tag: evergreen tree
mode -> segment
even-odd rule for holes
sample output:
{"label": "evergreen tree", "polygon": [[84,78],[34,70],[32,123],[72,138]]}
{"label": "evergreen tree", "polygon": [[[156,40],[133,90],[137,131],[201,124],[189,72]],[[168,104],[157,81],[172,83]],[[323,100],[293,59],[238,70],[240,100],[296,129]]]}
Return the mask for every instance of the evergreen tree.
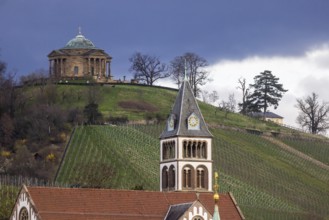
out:
{"label": "evergreen tree", "polygon": [[266,112],[269,106],[274,106],[275,110],[277,108],[282,97],[284,93],[288,91],[289,90],[284,89],[282,84],[279,83],[279,78],[275,77],[271,72],[272,71],[264,70],[266,71],[262,72],[254,77],[254,84],[250,84],[250,87],[253,88],[253,92],[248,97],[248,108],[255,112]]}

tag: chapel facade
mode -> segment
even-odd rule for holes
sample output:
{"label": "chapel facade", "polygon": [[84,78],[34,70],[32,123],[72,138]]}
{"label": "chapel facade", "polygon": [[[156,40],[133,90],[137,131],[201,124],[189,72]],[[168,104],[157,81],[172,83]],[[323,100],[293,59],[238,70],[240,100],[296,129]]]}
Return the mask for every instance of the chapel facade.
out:
{"label": "chapel facade", "polygon": [[75,78],[75,79],[84,78],[82,79],[91,78],[98,82],[107,82],[112,80],[111,71],[111,63],[112,57],[103,50],[95,46],[94,43],[83,36],[79,28],[79,32],[75,38],[71,39],[64,47],[57,50],[53,50],[48,56],[49,62],[49,76],[56,79]]}

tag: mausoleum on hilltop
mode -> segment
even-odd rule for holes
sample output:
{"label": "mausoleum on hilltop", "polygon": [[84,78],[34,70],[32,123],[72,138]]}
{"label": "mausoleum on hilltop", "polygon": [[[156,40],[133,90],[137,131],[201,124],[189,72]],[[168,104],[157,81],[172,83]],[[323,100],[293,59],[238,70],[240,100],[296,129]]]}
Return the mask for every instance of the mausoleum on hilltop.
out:
{"label": "mausoleum on hilltop", "polygon": [[53,51],[48,55],[49,63],[49,71],[50,77],[58,79],[73,78],[92,78],[98,82],[109,82],[112,80],[111,71],[111,63],[112,57],[108,54],[102,49],[96,47],[92,41],[84,37],[81,32],[81,30],[79,27],[79,31],[75,38],[71,39],[64,47]]}

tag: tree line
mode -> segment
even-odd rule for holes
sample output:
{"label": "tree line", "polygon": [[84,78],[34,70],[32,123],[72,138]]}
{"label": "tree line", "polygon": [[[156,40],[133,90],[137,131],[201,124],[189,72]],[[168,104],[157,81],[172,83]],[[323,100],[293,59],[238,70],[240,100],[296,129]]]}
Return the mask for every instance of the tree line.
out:
{"label": "tree line", "polygon": [[[246,79],[238,79],[238,89],[241,90],[242,96],[242,102],[238,104],[240,109],[240,113],[247,115],[256,112],[263,112],[264,115],[270,106],[274,106],[275,110],[277,108],[284,93],[289,90],[284,89],[282,84],[279,83],[279,78],[274,76],[271,71],[266,70],[254,77],[254,83],[247,85]],[[298,110],[296,121],[301,127],[313,134],[324,132],[329,128],[329,102],[321,102],[318,95],[313,91],[312,94],[302,98],[297,98],[295,106]]]}
{"label": "tree line", "polygon": [[178,86],[181,84],[184,79],[184,74],[187,73],[189,82],[192,88],[194,95],[197,96],[199,95],[201,90],[200,86],[204,85],[210,80],[209,76],[209,72],[204,68],[208,66],[208,62],[202,57],[194,53],[188,52],[180,56],[175,57],[169,64],[164,63],[160,61],[159,57],[145,54],[141,54],[139,51],[131,56],[129,60],[131,64],[130,70],[133,74],[134,79],[142,83],[149,85],[154,85],[155,82],[161,79],[168,78],[170,77]]}
{"label": "tree line", "polygon": [[[103,117],[98,109],[98,105],[102,97],[99,86],[88,86],[83,90],[75,88],[61,89],[50,81],[41,73],[34,73],[22,78],[39,79],[36,87],[33,83],[20,86],[19,82],[15,79],[15,74],[6,70],[6,63],[0,61],[0,174],[18,175],[41,178],[42,179],[51,179],[56,170],[65,144],[74,125],[84,123],[89,124],[93,124],[101,122]],[[83,107],[71,106],[72,101],[81,103]]]}

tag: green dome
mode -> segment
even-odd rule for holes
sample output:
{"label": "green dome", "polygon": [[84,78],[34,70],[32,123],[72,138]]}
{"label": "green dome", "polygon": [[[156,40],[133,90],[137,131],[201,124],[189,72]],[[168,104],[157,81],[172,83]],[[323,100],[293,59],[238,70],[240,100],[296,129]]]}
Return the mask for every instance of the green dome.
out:
{"label": "green dome", "polygon": [[95,48],[94,44],[89,40],[84,37],[81,33],[80,31],[79,34],[74,38],[69,41],[64,48],[65,49],[76,49],[80,48],[85,49],[90,49]]}

